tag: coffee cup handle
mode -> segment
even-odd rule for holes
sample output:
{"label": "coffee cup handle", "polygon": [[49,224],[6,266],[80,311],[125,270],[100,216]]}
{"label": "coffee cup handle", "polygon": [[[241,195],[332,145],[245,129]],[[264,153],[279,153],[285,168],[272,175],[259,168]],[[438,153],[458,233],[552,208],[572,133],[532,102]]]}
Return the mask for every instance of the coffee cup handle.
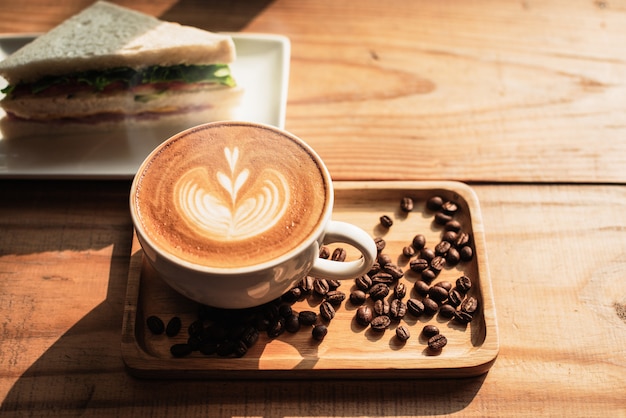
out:
{"label": "coffee cup handle", "polygon": [[339,242],[349,244],[358,250],[363,256],[357,260],[344,262],[336,261],[320,258],[316,259],[310,272],[310,275],[315,277],[340,280],[345,279],[356,278],[368,272],[376,259],[377,255],[377,250],[374,241],[369,234],[360,228],[351,224],[339,221],[330,221],[327,226],[324,239],[324,244],[337,243]]}

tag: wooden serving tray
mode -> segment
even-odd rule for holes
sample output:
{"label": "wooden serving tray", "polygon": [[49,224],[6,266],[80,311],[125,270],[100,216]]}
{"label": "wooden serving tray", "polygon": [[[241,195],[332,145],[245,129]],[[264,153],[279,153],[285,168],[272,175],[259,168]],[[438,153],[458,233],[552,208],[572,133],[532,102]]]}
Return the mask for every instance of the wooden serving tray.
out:
{"label": "wooden serving tray", "polygon": [[[472,236],[475,252],[473,260],[443,270],[431,284],[444,280],[454,283],[458,277],[464,274],[471,278],[473,286],[469,293],[479,301],[479,310],[471,323],[465,326],[438,316],[416,318],[408,313],[400,322],[409,328],[412,337],[403,344],[395,336],[396,321],[383,333],[357,325],[355,318],[356,307],[346,298],[328,326],[328,334],[322,342],[314,341],[309,329],[291,333],[286,332],[273,340],[262,332],[257,343],[241,358],[206,356],[198,352],[182,358],[172,357],[170,347],[187,339],[186,327],[197,318],[198,304],[185,298],[166,285],[143,259],[141,249],[135,237],[133,242],[122,336],[122,356],[129,372],[137,377],[183,378],[345,378],[368,377],[378,378],[417,377],[422,378],[475,376],[487,372],[497,357],[499,346],[498,332],[485,247],[483,225],[477,196],[466,184],[454,182],[335,182],[334,219],[354,223],[375,237],[383,237],[387,243],[383,252],[391,256],[405,272],[404,281],[409,291],[404,300],[417,296],[412,286],[420,277],[409,269],[409,261],[402,254],[402,248],[410,244],[416,233],[425,234],[428,248],[433,248],[441,240],[442,228],[433,221],[433,214],[424,209],[426,200],[433,195],[439,195],[458,204],[461,208],[455,217]],[[146,327],[146,317],[156,314],[166,322],[173,316],[180,316],[184,328],[177,336],[153,335]],[[425,324],[435,324],[448,339],[448,343],[438,355],[430,352],[421,331]],[[294,311],[309,310],[319,312],[319,299],[308,298],[293,304]],[[415,199],[415,209],[407,214],[400,210],[400,201],[405,195]],[[394,220],[393,226],[387,230],[380,225],[379,219],[384,213]],[[355,286],[354,280],[345,280],[339,289],[348,295]],[[355,256],[356,250],[347,247],[349,258]]]}

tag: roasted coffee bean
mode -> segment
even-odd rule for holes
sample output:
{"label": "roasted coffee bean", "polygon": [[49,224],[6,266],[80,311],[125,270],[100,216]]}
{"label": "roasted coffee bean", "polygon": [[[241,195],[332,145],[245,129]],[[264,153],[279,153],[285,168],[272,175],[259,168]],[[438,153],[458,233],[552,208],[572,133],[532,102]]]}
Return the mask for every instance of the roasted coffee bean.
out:
{"label": "roasted coffee bean", "polygon": [[385,315],[374,317],[370,323],[370,326],[373,330],[378,331],[383,331],[388,328],[391,323],[391,321],[389,317]]}
{"label": "roasted coffee bean", "polygon": [[428,342],[428,347],[429,349],[434,351],[438,351],[442,349],[447,345],[447,339],[444,335],[440,334],[437,334],[429,339]]}
{"label": "roasted coffee bean", "polygon": [[459,277],[456,281],[456,289],[461,293],[465,294],[471,289],[472,285],[471,279],[464,275]]}
{"label": "roasted coffee bean", "polygon": [[452,283],[446,280],[443,280],[433,285],[436,286],[444,288],[447,291],[449,291],[453,288]]}
{"label": "roasted coffee bean", "polygon": [[278,313],[280,317],[286,318],[292,315],[293,311],[292,306],[288,303],[281,303],[279,306],[279,311]]}
{"label": "roasted coffee bean", "polygon": [[428,262],[432,261],[435,257],[436,255],[434,251],[434,250],[424,247],[420,252],[420,256],[422,259],[426,259]]}
{"label": "roasted coffee bean", "polygon": [[175,316],[170,319],[165,329],[165,332],[168,337],[173,337],[177,335],[180,331],[182,326],[182,322],[180,318],[181,317]]}
{"label": "roasted coffee bean", "polygon": [[259,332],[256,328],[252,326],[248,326],[245,330],[241,337],[241,341],[245,343],[247,347],[252,347],[258,340],[259,336]]}
{"label": "roasted coffee bean", "polygon": [[383,227],[388,228],[390,228],[393,224],[393,220],[389,217],[390,216],[384,215],[380,217],[380,223]]}
{"label": "roasted coffee bean", "polygon": [[403,326],[405,325],[401,325],[396,328],[396,336],[400,341],[405,342],[410,338],[410,332],[408,328],[409,327]]}
{"label": "roasted coffee bean", "polygon": [[449,231],[453,231],[457,233],[461,232],[462,227],[461,223],[457,220],[453,219],[451,221],[447,222],[444,226],[444,230]]}
{"label": "roasted coffee bean", "polygon": [[467,245],[468,246],[463,246],[459,251],[460,256],[461,260],[466,262],[471,260],[473,257],[473,250],[471,246]]}
{"label": "roasted coffee bean", "polygon": [[254,325],[257,330],[261,332],[262,331],[267,331],[267,329],[269,329],[271,322],[272,321],[265,317],[260,315],[260,316],[256,317],[254,321]]}
{"label": "roasted coffee bean", "polygon": [[199,350],[199,352],[204,355],[209,355],[216,354],[218,346],[218,342],[204,342],[200,345]]}
{"label": "roasted coffee bean", "polygon": [[419,280],[414,283],[414,288],[417,293],[422,296],[427,296],[430,286],[425,282],[421,280]]}
{"label": "roasted coffee bean", "polygon": [[476,298],[469,296],[471,297],[468,297],[461,303],[460,308],[463,311],[472,315],[477,311],[478,307],[478,302]]}
{"label": "roasted coffee bean", "polygon": [[366,300],[367,296],[365,292],[359,289],[358,289],[351,292],[349,299],[352,304],[358,306],[363,304]]}
{"label": "roasted coffee bean", "polygon": [[203,342],[217,342],[221,341],[225,339],[228,333],[226,327],[221,323],[212,323],[205,327],[203,332],[196,336]]}
{"label": "roasted coffee bean", "polygon": [[165,330],[165,325],[163,321],[157,316],[153,315],[154,316],[149,316],[146,321],[146,324],[148,328],[152,334],[158,335],[162,334]]}
{"label": "roasted coffee bean", "polygon": [[[444,241],[448,242],[452,245],[454,245],[456,241],[458,235],[457,232],[450,230],[446,230],[442,235],[442,241]],[[449,222],[445,225],[447,225],[451,222]]]}
{"label": "roasted coffee bean", "polygon": [[302,289],[298,287],[293,287],[282,296],[282,300],[283,300],[290,303],[294,303],[299,300],[302,296]]}
{"label": "roasted coffee bean", "polygon": [[[280,301],[280,297],[277,298],[266,303],[265,305],[268,305],[272,307],[271,309],[278,313],[278,308],[281,306],[279,305],[285,301]],[[246,311],[245,310],[235,311],[228,311],[228,310],[226,312],[234,313],[241,312],[242,314]],[[231,319],[233,318],[229,316],[230,320]],[[226,314],[229,315],[231,314]]]}
{"label": "roasted coffee bean", "polygon": [[407,302],[407,311],[412,315],[416,317],[417,317],[421,316],[424,312],[425,308],[423,302],[417,299],[409,299]]}
{"label": "roasted coffee bean", "polygon": [[438,310],[439,306],[437,302],[432,299],[428,298],[425,298],[422,302],[424,306],[424,313],[427,315],[434,315]]}
{"label": "roasted coffee bean", "polygon": [[396,286],[394,290],[394,295],[396,299],[400,299],[401,300],[405,297],[407,293],[407,289],[405,284],[401,282],[396,285]]}
{"label": "roasted coffee bean", "polygon": [[449,291],[448,296],[448,303],[453,306],[457,307],[461,304],[463,300],[463,296],[458,290],[454,289],[453,289]]}
{"label": "roasted coffee bean", "polygon": [[445,258],[441,257],[442,256],[437,256],[431,260],[430,265],[430,269],[434,271],[437,275],[444,268],[446,263]]}
{"label": "roasted coffee bean", "polygon": [[327,301],[325,301],[320,304],[320,316],[325,320],[329,322],[333,319],[336,313],[335,309],[331,303]]}
{"label": "roasted coffee bean", "polygon": [[379,284],[376,284],[371,287],[369,292],[370,296],[373,300],[377,300],[385,298],[389,293],[389,288],[387,285],[382,283],[377,283]]}
{"label": "roasted coffee bean", "polygon": [[298,314],[298,318],[302,326],[303,325],[308,326],[313,325],[316,323],[317,319],[317,313],[313,311],[302,311]]}
{"label": "roasted coffee bean", "polygon": [[426,242],[426,237],[422,234],[418,234],[416,235],[415,235],[412,241],[412,245],[415,250],[418,251],[422,250],[425,246]]}
{"label": "roasted coffee bean", "polygon": [[381,267],[379,262],[377,261],[375,261],[372,265],[370,269],[367,274],[371,277],[372,276],[381,271]]}
{"label": "roasted coffee bean", "polygon": [[193,336],[197,336],[201,335],[204,331],[205,330],[204,323],[203,321],[198,319],[198,320],[193,321],[189,326],[187,330],[188,331],[188,335]]}
{"label": "roasted coffee bean", "polygon": [[436,224],[441,225],[443,226],[453,219],[452,216],[442,212],[437,212],[434,219]]}
{"label": "roasted coffee bean", "polygon": [[248,346],[242,341],[236,341],[234,344],[233,355],[237,358],[239,358],[244,357],[248,350]]}
{"label": "roasted coffee bean", "polygon": [[390,302],[389,316],[394,319],[400,319],[404,317],[407,311],[407,307],[406,305],[402,300],[398,299],[395,299]]}
{"label": "roasted coffee bean", "polygon": [[329,286],[329,290],[335,290],[341,286],[341,282],[339,280],[331,279],[327,279],[328,284]]}
{"label": "roasted coffee bean", "polygon": [[325,295],[325,299],[334,306],[338,306],[345,300],[346,296],[344,292],[336,290],[331,290]]}
{"label": "roasted coffee bean", "polygon": [[454,317],[453,317],[455,321],[461,324],[467,324],[472,321],[473,317],[473,315],[467,312],[463,311],[455,311],[454,313]]}
{"label": "roasted coffee bean", "polygon": [[331,255],[330,250],[327,246],[322,246],[320,249],[319,254],[319,258],[328,259],[330,256]]}
{"label": "roasted coffee bean", "polygon": [[170,352],[173,356],[178,358],[183,357],[185,357],[191,354],[193,350],[191,348],[188,344],[182,343],[178,343],[173,345],[170,347]]}
{"label": "roasted coffee bean", "polygon": [[441,304],[446,300],[448,296],[448,292],[442,287],[438,286],[432,286],[429,290],[428,295],[429,297],[440,305]]}
{"label": "roasted coffee bean", "polygon": [[373,313],[370,307],[369,307],[365,305],[359,307],[356,312],[355,318],[356,318],[357,323],[363,326],[368,326],[372,320],[373,318]]}
{"label": "roasted coffee bean", "polygon": [[451,216],[455,215],[458,211],[458,206],[455,202],[449,201],[447,201],[443,203],[441,207],[441,211],[446,214]]}
{"label": "roasted coffee bean", "polygon": [[412,260],[409,265],[411,270],[416,273],[420,273],[429,267],[429,261],[425,259],[421,258],[417,258],[419,259]]}
{"label": "roasted coffee bean", "polygon": [[276,320],[270,324],[269,328],[267,330],[267,335],[271,338],[276,338],[282,334],[285,330],[285,322],[284,318],[279,318],[281,319]]}
{"label": "roasted coffee bean", "polygon": [[449,319],[453,317],[456,311],[455,307],[449,304],[449,300],[448,303],[443,304],[439,309],[439,315],[441,315],[441,317]]}
{"label": "roasted coffee bean", "polygon": [[285,330],[290,333],[295,333],[299,331],[301,324],[299,321],[299,316],[295,314],[293,314],[286,318],[285,319]]}
{"label": "roasted coffee bean", "polygon": [[234,341],[227,340],[217,345],[218,346],[216,352],[217,355],[221,357],[226,357],[231,355],[234,354],[236,347],[236,342]]}
{"label": "roasted coffee bean", "polygon": [[422,330],[422,334],[428,339],[429,339],[434,336],[439,334],[440,332],[437,326],[429,324],[430,325],[425,325]]}
{"label": "roasted coffee bean", "polygon": [[423,271],[422,270],[421,276],[422,280],[427,283],[431,283],[437,276],[439,272],[435,272],[433,269],[429,268]]}
{"label": "roasted coffee bean", "polygon": [[319,324],[312,328],[312,338],[318,341],[322,341],[326,336],[328,332],[328,329],[326,325],[322,324]]}
{"label": "roasted coffee bean", "polygon": [[439,196],[432,196],[427,200],[426,205],[427,209],[434,212],[440,210],[444,202],[443,198]]}
{"label": "roasted coffee bean", "polygon": [[195,351],[199,350],[200,345],[201,347],[202,342],[199,337],[200,336],[189,336],[187,340],[187,344],[189,347],[191,351]]}
{"label": "roasted coffee bean", "polygon": [[468,233],[462,232],[458,234],[456,239],[455,239],[454,243],[457,248],[461,248],[470,244],[470,236]]}
{"label": "roasted coffee bean", "polygon": [[379,252],[379,253],[384,249],[386,245],[386,241],[381,237],[377,237],[373,239],[376,246],[377,252]]}
{"label": "roasted coffee bean", "polygon": [[342,262],[346,260],[347,254],[346,250],[344,248],[338,247],[340,248],[335,248],[331,256],[332,261],[337,261]]}
{"label": "roasted coffee bean", "polygon": [[385,299],[380,299],[375,301],[373,311],[374,309],[374,313],[378,316],[385,315],[389,315],[390,309],[390,302]]}
{"label": "roasted coffee bean", "polygon": [[[244,323],[233,322],[232,324],[225,325],[227,328],[227,339],[235,340],[240,339],[244,332],[246,327]],[[201,334],[200,339],[202,339],[203,338]]]}
{"label": "roasted coffee bean", "polygon": [[387,263],[383,268],[386,273],[390,274],[393,278],[393,279],[397,280],[403,277],[404,273],[403,269],[396,264],[392,263]]}
{"label": "roasted coffee bean", "polygon": [[373,283],[371,278],[369,275],[365,274],[355,279],[355,283],[358,289],[362,290],[364,292],[368,292],[371,287]]}
{"label": "roasted coffee bean", "polygon": [[400,203],[400,207],[403,212],[411,212],[414,208],[414,203],[412,198],[407,196],[406,196],[402,198]]}
{"label": "roasted coffee bean", "polygon": [[435,250],[435,254],[438,256],[445,256],[449,250],[452,246],[450,242],[446,241],[442,241],[436,245]]}
{"label": "roasted coffee bean", "polygon": [[313,288],[315,292],[316,293],[321,296],[324,296],[328,292],[330,288],[328,283],[326,279],[320,278],[316,278],[314,282],[314,284]]}
{"label": "roasted coffee bean", "polygon": [[374,285],[382,283],[388,285],[392,284],[395,280],[393,276],[385,271],[382,271],[372,276],[372,284]]}
{"label": "roasted coffee bean", "polygon": [[404,257],[409,258],[413,257],[416,253],[416,251],[414,247],[412,246],[406,246],[402,248],[402,253]]}
{"label": "roasted coffee bean", "polygon": [[313,289],[315,278],[311,276],[306,276],[301,279],[301,280],[298,285],[304,294],[310,294],[313,290]]}
{"label": "roasted coffee bean", "polygon": [[271,320],[275,319],[279,317],[279,307],[280,303],[276,303],[273,301],[260,306],[256,310],[257,315],[262,315],[266,318]]}
{"label": "roasted coffee bean", "polygon": [[384,268],[384,266],[393,262],[391,256],[382,253],[378,255],[378,262],[381,268]]}
{"label": "roasted coffee bean", "polygon": [[450,266],[453,267],[457,265],[460,262],[461,258],[459,251],[455,248],[453,247],[451,248],[450,248],[445,256],[446,263]]}

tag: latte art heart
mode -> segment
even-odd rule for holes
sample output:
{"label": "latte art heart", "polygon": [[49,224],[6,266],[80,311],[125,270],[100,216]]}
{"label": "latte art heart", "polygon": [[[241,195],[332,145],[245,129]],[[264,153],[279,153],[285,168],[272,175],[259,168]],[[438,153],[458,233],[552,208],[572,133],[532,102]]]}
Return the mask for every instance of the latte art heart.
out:
{"label": "latte art heart", "polygon": [[193,229],[208,238],[235,241],[247,239],[264,233],[276,225],[287,211],[289,204],[289,184],[281,173],[272,169],[265,169],[253,177],[247,167],[237,172],[237,163],[239,159],[239,150],[236,146],[233,150],[225,148],[224,153],[228,168],[228,173],[218,170],[212,173],[207,167],[196,167],[185,173],[176,184],[174,191],[183,220]]}
{"label": "latte art heart", "polygon": [[177,134],[160,145],[141,166],[135,178],[136,183],[131,201],[140,228],[150,242],[163,253],[198,266],[227,269],[254,266],[276,260],[318,237],[320,227],[329,215],[329,207],[332,202],[332,192],[324,169],[316,154],[297,138],[268,126],[258,126],[247,122],[226,121],[197,126]]}

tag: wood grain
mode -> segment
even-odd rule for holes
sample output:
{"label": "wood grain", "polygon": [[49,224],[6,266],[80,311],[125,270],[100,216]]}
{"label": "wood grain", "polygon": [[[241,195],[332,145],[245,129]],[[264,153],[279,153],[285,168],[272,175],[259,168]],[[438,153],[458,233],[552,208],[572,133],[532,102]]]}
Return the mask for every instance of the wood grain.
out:
{"label": "wood grain", "polygon": [[[242,2],[174,0],[118,3],[208,29],[279,33],[292,39],[292,53],[287,128],[311,143],[325,159],[335,180],[470,180],[480,201],[500,336],[500,355],[486,375],[461,379],[355,379],[284,381],[139,380],[128,375],[121,357],[121,330],[132,240],[127,182],[1,181],[0,190],[0,416],[425,416],[624,416],[626,387],[626,265],[625,108],[626,5],[625,1],[451,1],[447,2],[290,0]],[[88,4],[90,0],[4,2],[0,8],[0,33],[45,31]]]}
{"label": "wood grain", "polygon": [[86,191],[80,182],[51,182],[7,181],[0,183],[3,200],[0,210],[1,227],[4,232],[0,237],[0,309],[3,317],[0,345],[0,416],[48,416],[71,415],[109,416],[347,416],[416,416],[420,415],[511,416],[563,415],[572,416],[624,416],[626,325],[618,307],[626,304],[626,292],[623,233],[626,223],[626,190],[623,186],[473,185],[481,205],[500,336],[500,355],[486,375],[462,379],[375,379],[284,382],[211,380],[135,380],[124,370],[120,342],[132,233],[127,208],[128,183],[90,182]]}
{"label": "wood grain", "polygon": [[[292,81],[290,86],[287,128],[310,142],[320,153],[337,179],[459,179],[469,181],[624,182],[624,85],[626,45],[622,40],[626,34],[626,25],[620,24],[624,3],[564,2],[395,2],[382,8],[376,2],[355,4],[308,2],[278,2],[268,10],[273,19],[257,19],[246,29],[253,31],[281,31],[292,39]],[[361,163],[373,155],[382,156],[374,173]]]}

